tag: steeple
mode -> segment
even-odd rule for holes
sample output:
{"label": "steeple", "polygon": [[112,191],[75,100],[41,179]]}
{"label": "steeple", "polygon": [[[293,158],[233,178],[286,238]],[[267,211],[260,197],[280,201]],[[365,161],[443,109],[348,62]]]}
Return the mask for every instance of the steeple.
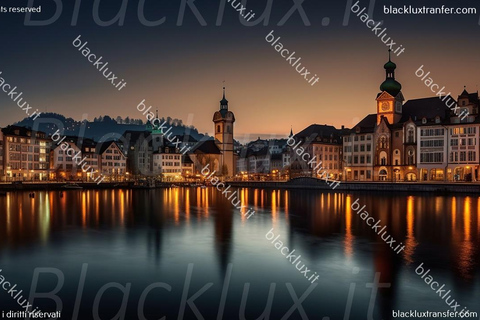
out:
{"label": "steeple", "polygon": [[221,101],[220,99],[220,109],[215,112],[213,116],[214,128],[215,135],[214,136],[215,140],[214,141],[221,153],[218,165],[218,172],[222,175],[228,177],[232,177],[235,175],[235,171],[234,142],[234,126],[235,118],[233,112],[228,110],[228,101],[225,96],[225,86],[223,86],[223,96]]}
{"label": "steeple", "polygon": [[228,112],[228,101],[225,97],[225,85],[223,88],[223,97],[221,101],[220,102],[220,110],[227,110]]}
{"label": "steeple", "polygon": [[291,129],[290,133],[289,138],[293,137],[293,128],[291,125]]}
{"label": "steeple", "polygon": [[395,97],[401,90],[402,87],[400,83],[395,80],[395,74],[396,64],[391,61],[391,51],[390,49],[388,50],[389,54],[389,60],[384,66],[384,68],[386,72],[386,77],[385,81],[381,84],[380,89],[382,92],[385,91]]}

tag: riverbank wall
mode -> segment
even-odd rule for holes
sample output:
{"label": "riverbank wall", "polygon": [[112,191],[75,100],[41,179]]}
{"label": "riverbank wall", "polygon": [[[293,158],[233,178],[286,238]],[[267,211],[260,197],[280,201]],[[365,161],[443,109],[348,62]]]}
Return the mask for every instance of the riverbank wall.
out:
{"label": "riverbank wall", "polygon": [[[267,181],[263,182],[251,181],[246,182],[236,181],[231,181],[225,182],[233,187],[240,188],[266,189],[307,190],[317,190],[337,192],[365,191],[366,192],[405,192],[414,193],[418,192],[450,193],[467,193],[480,195],[480,183],[448,183],[400,182],[342,182],[333,190],[324,180],[312,178],[298,178],[288,181]],[[50,182],[48,183],[4,183],[0,184],[0,192],[13,191],[69,190],[65,186],[65,182],[62,183]],[[134,186],[132,181],[131,183],[102,183],[98,185],[95,183],[78,183],[78,185],[84,189],[142,189],[142,187]],[[171,186],[171,183],[163,183],[156,188],[167,188]],[[177,183],[176,186],[188,186],[188,184]],[[330,186],[333,183],[329,182]]]}

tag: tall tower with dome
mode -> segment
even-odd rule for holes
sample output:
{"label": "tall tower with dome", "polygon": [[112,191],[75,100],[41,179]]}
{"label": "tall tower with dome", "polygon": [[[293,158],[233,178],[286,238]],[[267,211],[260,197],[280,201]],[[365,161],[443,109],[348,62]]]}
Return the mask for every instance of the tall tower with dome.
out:
{"label": "tall tower with dome", "polygon": [[395,74],[396,64],[392,62],[390,56],[391,50],[389,50],[389,61],[384,66],[386,73],[386,79],[380,86],[381,92],[377,94],[377,126],[380,122],[383,116],[387,119],[389,124],[393,124],[399,122],[402,116],[402,110],[404,98],[401,91],[402,87],[400,83],[395,80]]}

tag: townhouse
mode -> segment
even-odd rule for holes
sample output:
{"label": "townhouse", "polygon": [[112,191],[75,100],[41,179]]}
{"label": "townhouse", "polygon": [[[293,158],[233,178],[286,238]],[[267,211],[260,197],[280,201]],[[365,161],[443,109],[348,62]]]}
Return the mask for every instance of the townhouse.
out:
{"label": "townhouse", "polygon": [[122,150],[118,142],[114,141],[108,141],[101,143],[97,144],[96,151],[99,156],[100,170],[100,174],[107,178],[106,182],[118,181],[123,180],[126,174],[126,165],[127,159]]}
{"label": "townhouse", "polygon": [[[319,170],[315,171],[313,170],[319,163],[327,173],[329,179],[341,180],[343,172],[343,162],[342,135],[346,130],[342,125],[342,129],[338,129],[333,126],[313,124],[296,134],[292,138],[295,142],[295,149],[290,145],[290,155],[291,159],[290,172],[290,177],[293,178],[301,176],[307,176],[319,178]],[[299,148],[305,151],[301,154],[298,153]],[[302,154],[306,153],[310,156],[307,157]],[[306,157],[309,161],[305,161]]]}
{"label": "townhouse", "polygon": [[44,181],[48,179],[49,167],[49,156],[50,140],[44,132],[36,131],[27,128],[16,126],[9,126],[2,129],[2,147],[3,151],[2,158],[2,164],[3,170],[1,179],[4,181]]}

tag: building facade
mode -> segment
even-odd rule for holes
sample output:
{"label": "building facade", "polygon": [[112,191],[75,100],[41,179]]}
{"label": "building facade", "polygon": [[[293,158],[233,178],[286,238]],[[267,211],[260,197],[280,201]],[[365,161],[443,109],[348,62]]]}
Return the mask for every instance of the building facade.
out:
{"label": "building facade", "polygon": [[435,182],[444,181],[474,181],[478,179],[480,162],[478,149],[480,119],[478,119],[479,102],[478,93],[468,93],[465,88],[456,101],[450,96],[413,99],[403,104],[404,99],[400,83],[395,80],[396,65],[390,60],[384,65],[386,77],[380,88],[381,92],[376,95],[376,114],[369,114],[351,130],[343,136],[343,144],[344,176],[346,181],[376,181],[403,182],[426,181]]}
{"label": "building facade", "polygon": [[163,147],[158,151],[153,153],[153,173],[156,175],[161,175],[164,179],[168,181],[181,180],[182,176],[182,154],[180,153],[178,148],[170,147]]}
{"label": "building facade", "polygon": [[[342,157],[343,153],[342,144],[342,135],[345,129],[338,129],[332,126],[313,124],[296,134],[291,138],[295,143],[290,143],[290,177],[293,178],[302,176],[306,176],[320,178],[320,174],[325,171],[328,178],[338,180],[342,179],[342,174],[343,162]],[[321,168],[322,166],[323,170],[314,170],[315,167]],[[308,156],[303,155],[308,153]]]}
{"label": "building facade", "polygon": [[4,181],[44,181],[48,179],[49,167],[49,156],[50,140],[44,132],[36,131],[27,128],[15,126],[9,126],[2,129],[3,141],[3,155]]}
{"label": "building facade", "polygon": [[[68,136],[58,145],[53,143],[50,153],[50,168],[49,179],[58,181],[71,180],[93,181],[99,171],[99,156],[96,150],[96,142],[91,139],[86,138],[82,139],[75,137]],[[80,152],[80,157],[83,161],[77,165],[77,162],[71,157],[76,155]]]}
{"label": "building facade", "polygon": [[118,143],[114,141],[109,141],[97,146],[97,151],[99,155],[100,167],[100,172],[109,182],[123,180],[126,174],[126,165],[127,159],[120,147]]}

